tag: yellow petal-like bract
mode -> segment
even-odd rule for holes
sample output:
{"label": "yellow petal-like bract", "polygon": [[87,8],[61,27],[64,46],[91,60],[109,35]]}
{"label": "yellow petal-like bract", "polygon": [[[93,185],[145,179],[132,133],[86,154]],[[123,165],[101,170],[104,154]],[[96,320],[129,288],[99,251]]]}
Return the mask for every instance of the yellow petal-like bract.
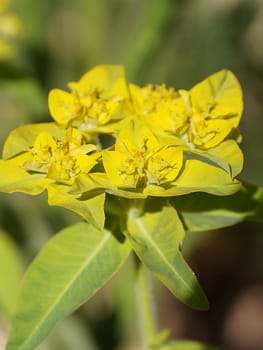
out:
{"label": "yellow petal-like bract", "polygon": [[84,132],[105,132],[111,133],[115,130],[114,127],[116,123],[131,113],[131,108],[129,98],[129,94],[125,79],[124,70],[122,66],[110,66],[102,65],[94,68],[88,72],[77,82],[71,82],[68,85],[72,92],[66,92],[56,89],[52,90],[49,95],[49,107],[52,116],[57,123],[63,126],[72,126]]}
{"label": "yellow petal-like bract", "polygon": [[207,149],[215,147],[225,140],[238,125],[241,115],[243,107],[242,92],[239,84],[233,73],[227,70],[222,70],[201,82],[188,91],[184,90],[180,90],[176,91],[172,88],[168,88],[164,85],[156,86],[148,86],[141,88],[134,85],[130,86],[132,96],[135,102],[136,111],[137,115],[147,123],[159,134],[174,136],[177,142],[182,142],[192,148],[203,149]]}
{"label": "yellow petal-like bract", "polygon": [[170,145],[162,145],[147,126],[143,122],[136,120],[132,120],[119,134],[116,143],[114,151],[104,151],[103,158],[104,167],[109,178],[116,186],[125,187],[137,188],[141,190],[148,185],[152,183],[160,185],[171,183],[177,176],[183,164],[183,153],[181,147]]}
{"label": "yellow petal-like bract", "polygon": [[[126,83],[124,68],[118,65],[102,65],[94,68],[82,76],[79,81],[69,83],[70,92],[54,89],[49,94],[49,106],[54,122],[22,126],[11,132],[4,145],[3,158],[0,162],[0,190],[7,192],[19,191],[31,194],[37,194],[47,189],[49,193],[49,201],[51,205],[61,205],[78,213],[90,221],[94,212],[91,205],[99,206],[100,218],[93,224],[101,227],[104,219],[103,212],[105,193],[127,198],[145,198],[149,196],[176,196],[200,191],[218,195],[227,195],[239,190],[240,183],[234,178],[242,171],[243,156],[238,144],[240,140],[238,126],[242,112],[243,105],[241,88],[234,74],[227,70],[218,71],[189,90],[177,89],[163,85],[149,85],[142,87]],[[56,199],[54,193],[59,194],[59,199]]]}

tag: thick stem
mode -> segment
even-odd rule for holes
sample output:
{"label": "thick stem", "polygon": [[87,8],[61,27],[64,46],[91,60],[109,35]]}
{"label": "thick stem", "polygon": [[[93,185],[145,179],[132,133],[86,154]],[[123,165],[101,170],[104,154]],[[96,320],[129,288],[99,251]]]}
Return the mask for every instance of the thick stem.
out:
{"label": "thick stem", "polygon": [[143,349],[147,350],[150,349],[150,345],[157,333],[157,323],[155,305],[154,301],[152,281],[150,272],[146,268],[139,260],[137,265],[136,284],[136,293],[137,305],[140,325],[140,330],[143,343]]}

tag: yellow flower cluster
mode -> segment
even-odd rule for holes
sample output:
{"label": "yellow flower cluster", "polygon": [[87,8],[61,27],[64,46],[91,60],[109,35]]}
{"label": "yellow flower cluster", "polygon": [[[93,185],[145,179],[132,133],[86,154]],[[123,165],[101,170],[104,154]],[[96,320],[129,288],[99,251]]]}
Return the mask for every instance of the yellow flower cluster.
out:
{"label": "yellow flower cluster", "polygon": [[65,127],[71,126],[77,128],[86,135],[89,140],[91,133],[112,133],[113,127],[116,123],[132,113],[128,88],[124,78],[124,72],[122,67],[118,66],[99,66],[88,72],[77,82],[72,82],[68,84],[71,91],[70,93],[57,89],[53,89],[49,95],[49,106],[51,114],[54,119],[60,126]]}
{"label": "yellow flower cluster", "polygon": [[96,159],[99,155],[95,153],[90,156],[88,154],[96,149],[96,146],[92,144],[83,144],[82,140],[83,138],[80,132],[76,129],[69,128],[66,133],[64,140],[57,139],[57,140],[45,131],[39,134],[36,139],[32,148],[29,149],[29,160],[23,164],[23,168],[28,171],[46,174],[47,178],[53,179],[56,181],[68,184],[72,184],[76,176],[82,172],[87,174],[92,167],[96,164]]}
{"label": "yellow flower cluster", "polygon": [[5,12],[7,5],[7,0],[0,0],[0,61],[8,59],[14,56],[15,50],[15,42],[21,33],[21,24],[18,18],[15,14],[11,13]]}
{"label": "yellow flower cluster", "polygon": [[231,194],[239,189],[240,184],[235,178],[242,168],[243,157],[238,145],[240,137],[237,129],[242,112],[242,92],[239,84],[233,73],[227,70],[217,72],[187,91],[161,85],[149,85],[142,87],[126,82],[123,66],[115,65],[100,65],[87,72],[78,82],[69,83],[70,92],[54,89],[49,94],[49,106],[54,122],[22,126],[10,133],[3,150],[3,158],[0,162],[0,190],[8,192],[20,191],[33,194],[48,190],[50,203],[64,206],[81,213],[84,217],[90,216],[83,213],[84,197],[90,199],[106,193],[127,198],[145,198],[149,196],[175,196],[200,191],[221,195]]}

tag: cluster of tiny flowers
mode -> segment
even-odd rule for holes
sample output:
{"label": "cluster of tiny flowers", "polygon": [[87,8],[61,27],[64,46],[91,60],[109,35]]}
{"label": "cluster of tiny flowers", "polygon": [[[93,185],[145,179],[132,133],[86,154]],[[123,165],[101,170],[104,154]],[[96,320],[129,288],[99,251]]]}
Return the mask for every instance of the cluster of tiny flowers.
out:
{"label": "cluster of tiny flowers", "polygon": [[91,197],[100,193],[130,198],[145,198],[149,196],[176,196],[198,191],[202,191],[219,195],[226,195],[237,191],[240,185],[235,178],[242,168],[243,157],[238,145],[241,138],[237,129],[242,112],[242,92],[239,84],[233,73],[227,70],[218,71],[189,90],[175,89],[164,84],[140,87],[126,82],[124,67],[117,65],[102,65],[94,68],[81,77],[80,81],[68,83],[69,91],[54,89],[50,92],[48,101],[52,122],[40,124],[24,125],[11,132],[4,146],[0,177],[0,190],[7,192],[19,191],[31,194],[36,194],[57,186],[62,186],[64,195],[79,198],[84,194]]}

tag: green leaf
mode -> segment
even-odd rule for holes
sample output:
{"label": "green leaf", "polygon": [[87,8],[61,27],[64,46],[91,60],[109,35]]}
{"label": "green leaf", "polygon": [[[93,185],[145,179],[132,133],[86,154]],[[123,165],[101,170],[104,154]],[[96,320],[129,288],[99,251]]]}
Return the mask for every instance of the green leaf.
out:
{"label": "green leaf", "polygon": [[220,350],[216,347],[205,344],[193,341],[183,340],[179,340],[163,346],[162,348],[161,346],[161,350]]}
{"label": "green leaf", "polygon": [[11,239],[4,231],[0,229],[0,314],[1,314],[8,319],[11,315],[12,310],[13,310],[21,280],[22,279],[23,263],[22,258],[15,244]]}
{"label": "green leaf", "polygon": [[11,326],[11,331],[8,342],[7,350],[32,350],[40,343],[56,322],[71,313],[87,300],[104,285],[107,280],[114,275],[126,259],[130,251],[129,245],[125,242],[119,242],[108,230],[100,231],[86,223],[80,223],[63,230],[52,238],[41,251],[29,268],[24,279],[21,292],[16,311]]}
{"label": "green leaf", "polygon": [[137,254],[145,264],[172,292],[182,301],[197,309],[207,309],[208,305],[207,299],[199,285],[197,280],[193,273],[182,257],[179,247],[184,237],[184,228],[174,208],[167,206],[156,212],[146,213],[138,215],[135,208],[131,208],[129,212],[127,227],[127,234],[130,240],[132,246]]}
{"label": "green leaf", "polygon": [[104,226],[105,216],[104,209],[105,193],[93,194],[88,195],[84,194],[82,196],[68,193],[69,187],[65,185],[59,184],[53,184],[48,187],[48,201],[49,205],[61,206],[74,212],[81,216],[96,228],[102,230]]}
{"label": "green leaf", "polygon": [[263,188],[252,185],[243,184],[240,190],[236,193],[226,197],[216,196],[204,193],[194,193],[179,197],[170,198],[169,203],[180,212],[180,215],[183,220],[185,226],[188,231],[204,231],[229,226],[245,220],[255,220],[253,221],[263,220]]}

